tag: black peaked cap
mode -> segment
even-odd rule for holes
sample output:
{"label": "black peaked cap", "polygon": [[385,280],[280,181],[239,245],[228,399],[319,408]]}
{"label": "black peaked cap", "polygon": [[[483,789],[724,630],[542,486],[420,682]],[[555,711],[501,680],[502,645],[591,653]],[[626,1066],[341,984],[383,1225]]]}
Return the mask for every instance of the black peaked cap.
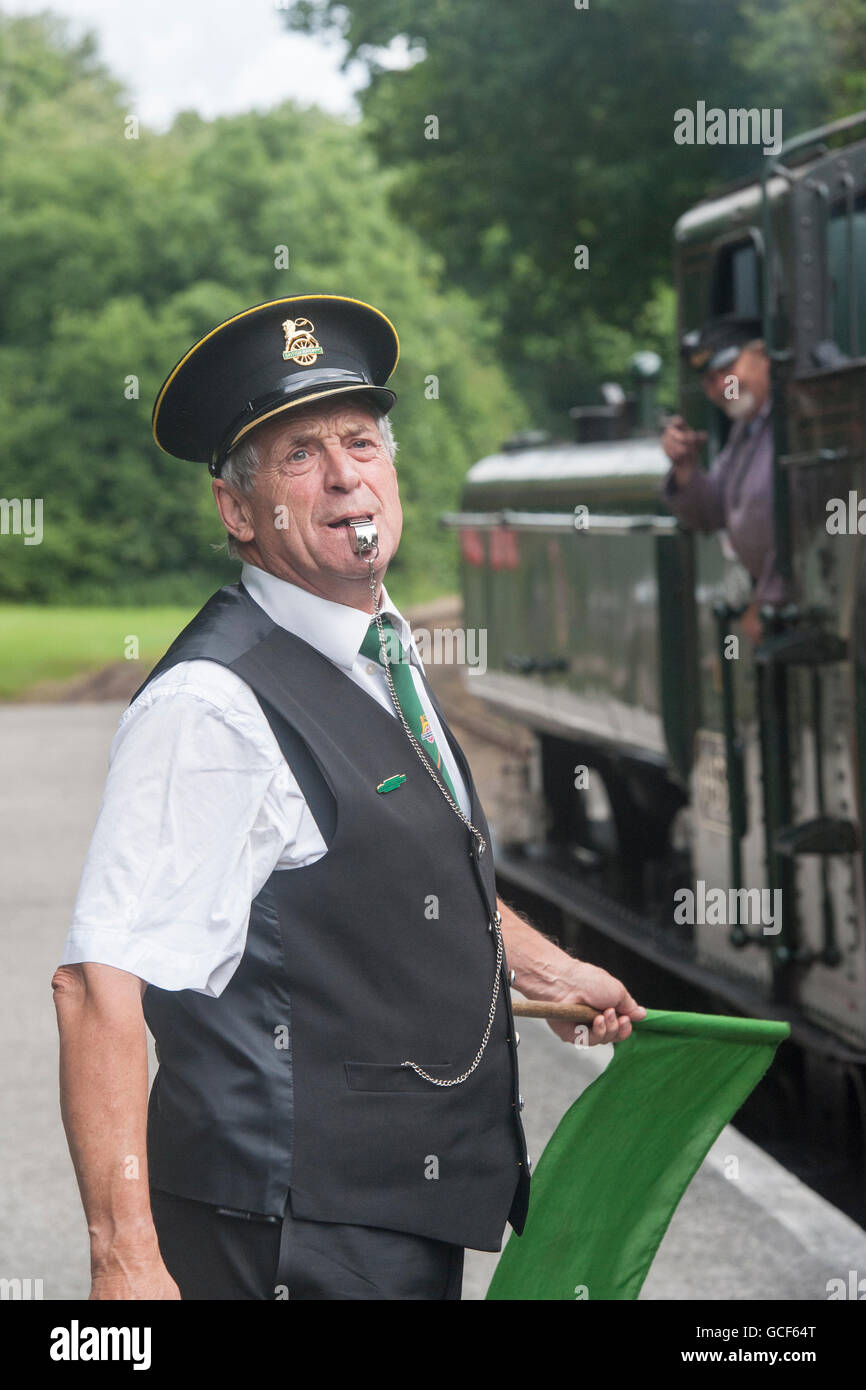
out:
{"label": "black peaked cap", "polygon": [[253,427],[278,414],[320,398],[364,392],[387,414],[397,397],[385,385],[399,358],[399,341],[393,325],[383,313],[362,301],[335,295],[303,295],[280,299],[249,308],[214,328],[191,347],[173,369],[159,391],[153,411],[153,437],[162,450],[181,459],[208,463],[211,473],[217,476],[228,452]]}
{"label": "black peaked cap", "polygon": [[747,343],[762,337],[762,325],[760,319],[734,315],[725,315],[710,319],[700,328],[686,333],[681,340],[681,354],[691,368],[700,373],[725,366],[733,362]]}

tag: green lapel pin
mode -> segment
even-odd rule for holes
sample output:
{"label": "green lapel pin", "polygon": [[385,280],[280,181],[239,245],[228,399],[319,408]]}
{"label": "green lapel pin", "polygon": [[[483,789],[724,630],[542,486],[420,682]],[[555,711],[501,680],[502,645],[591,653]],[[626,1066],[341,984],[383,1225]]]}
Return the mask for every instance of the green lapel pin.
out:
{"label": "green lapel pin", "polygon": [[406,781],[406,774],[395,774],[387,778],[377,785],[377,793],[384,793],[392,791]]}

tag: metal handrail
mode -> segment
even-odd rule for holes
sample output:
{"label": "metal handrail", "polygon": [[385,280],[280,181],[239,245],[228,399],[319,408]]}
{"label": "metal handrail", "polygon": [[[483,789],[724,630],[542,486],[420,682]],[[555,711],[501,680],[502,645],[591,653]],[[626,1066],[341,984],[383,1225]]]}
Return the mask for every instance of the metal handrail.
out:
{"label": "metal handrail", "polygon": [[516,531],[592,532],[596,534],[621,535],[639,534],[655,536],[666,536],[674,534],[680,529],[677,519],[671,516],[648,514],[593,514],[577,516],[568,512],[540,512],[520,511],[506,508],[498,511],[445,513],[438,519],[444,527],[473,527],[477,529],[496,529],[503,528]]}
{"label": "metal handrail", "polygon": [[779,158],[792,152],[853,128],[859,124],[866,124],[866,109],[864,109],[808,131],[783,143],[779,152]]}

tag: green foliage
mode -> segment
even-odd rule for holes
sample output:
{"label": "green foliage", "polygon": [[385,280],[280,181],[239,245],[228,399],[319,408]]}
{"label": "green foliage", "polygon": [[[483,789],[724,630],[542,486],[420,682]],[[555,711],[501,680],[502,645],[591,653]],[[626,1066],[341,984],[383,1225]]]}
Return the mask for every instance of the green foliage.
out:
{"label": "green foliage", "polygon": [[[388,182],[357,128],[320,113],[291,107],[208,122],[184,112],[166,134],[126,138],[128,110],[120,90],[96,60],[92,42],[72,44],[53,18],[0,18],[0,102],[7,135],[0,159],[0,425],[5,445],[0,494],[43,499],[44,539],[38,546],[4,535],[0,596],[19,600],[103,602],[143,595],[165,602],[234,580],[238,567],[227,560],[206,469],[164,455],[151,440],[150,410],[163,378],[196,338],[243,307],[296,292],[340,293],[374,302],[397,324],[402,344],[394,417],[405,511],[404,543],[394,569],[392,593],[438,591],[456,586],[453,539],[435,525],[438,511],[456,505],[465,468],[527,418],[495,362],[495,333],[464,293],[446,286],[441,259],[388,211]],[[278,246],[289,247],[290,270],[274,268]],[[425,382],[431,374],[439,377],[439,399],[426,399]]]}
{"label": "green foliage", "polygon": [[[542,423],[562,434],[568,406],[593,398],[602,379],[627,379],[629,357],[637,348],[654,347],[666,362],[659,397],[673,403],[674,300],[670,284],[671,227],[677,216],[711,187],[756,168],[762,157],[751,147],[675,145],[673,111],[696,104],[783,107],[786,136],[866,101],[866,11],[859,0],[620,0],[579,10],[566,0],[347,0],[301,0],[286,17],[298,29],[341,32],[370,71],[362,128],[291,106],[209,122],[186,111],[164,135],[129,130],[125,93],[100,61],[93,39],[75,40],[54,16],[0,17],[0,276],[0,427],[5,446],[0,494],[44,499],[44,541],[39,547],[1,536],[0,597],[32,601],[182,600],[232,580],[205,470],[163,456],[149,437],[151,404],[165,375],[196,337],[241,308],[289,293],[339,292],[375,302],[397,323],[402,342],[394,417],[405,517],[404,542],[390,577],[394,594],[420,596],[455,585],[454,541],[435,524],[439,512],[456,504],[465,468],[519,426]],[[390,69],[380,51],[402,35],[415,52],[408,69]],[[275,248],[289,247],[290,270],[274,269]],[[573,266],[579,244],[590,247],[589,270]],[[424,139],[430,116],[439,121],[438,140]]]}
{"label": "green foliage", "polygon": [[[773,105],[784,107],[786,123],[796,111],[799,129],[809,128],[866,106],[866,9],[861,0],[834,0],[831,6],[823,0],[743,0],[744,30],[738,41],[738,56],[746,71],[756,74],[766,91],[772,83]],[[788,133],[794,134],[795,126],[791,122]]]}
{"label": "green foliage", "polygon": [[27,689],[44,682],[60,682],[129,658],[131,636],[138,642],[138,658],[146,669],[158,660],[207,595],[207,590],[200,598],[181,606],[119,607],[116,602],[110,607],[55,607],[0,603],[0,700],[14,699]]}
{"label": "green foliage", "polygon": [[[499,350],[537,414],[559,415],[612,371],[622,376],[632,351],[658,343],[638,340],[637,326],[670,276],[671,230],[677,217],[711,188],[758,170],[764,158],[755,146],[678,146],[673,139],[675,109],[694,109],[698,99],[718,107],[782,107],[786,137],[862,104],[866,95],[866,6],[859,0],[620,0],[591,0],[585,10],[563,0],[305,0],[296,0],[285,20],[292,28],[315,33],[339,32],[347,43],[346,61],[367,61],[371,81],[362,96],[365,123],[380,159],[395,172],[392,201],[400,216],[442,254],[453,279],[483,303],[500,327]],[[380,51],[400,35],[418,59],[406,69],[388,70]],[[580,243],[590,247],[590,269],[575,270],[573,248]],[[429,116],[439,119],[438,139],[424,138]],[[674,343],[668,337],[661,351],[670,360]]]}

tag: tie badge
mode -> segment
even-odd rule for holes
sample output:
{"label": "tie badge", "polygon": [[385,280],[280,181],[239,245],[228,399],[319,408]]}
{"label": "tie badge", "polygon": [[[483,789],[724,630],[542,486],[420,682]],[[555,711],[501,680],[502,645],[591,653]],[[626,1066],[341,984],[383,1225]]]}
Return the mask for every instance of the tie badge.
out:
{"label": "tie badge", "polygon": [[283,354],[284,360],[292,360],[300,366],[309,366],[314,364],[318,355],[323,354],[323,349],[313,335],[314,324],[304,317],[296,320],[288,319],[282,323],[286,344]]}
{"label": "tie badge", "polygon": [[378,784],[376,790],[378,794],[389,792],[397,788],[406,781],[406,774],[394,774]]}
{"label": "tie badge", "polygon": [[421,724],[421,739],[431,744],[435,742],[435,736],[429,720],[426,715],[421,714],[420,718]]}

